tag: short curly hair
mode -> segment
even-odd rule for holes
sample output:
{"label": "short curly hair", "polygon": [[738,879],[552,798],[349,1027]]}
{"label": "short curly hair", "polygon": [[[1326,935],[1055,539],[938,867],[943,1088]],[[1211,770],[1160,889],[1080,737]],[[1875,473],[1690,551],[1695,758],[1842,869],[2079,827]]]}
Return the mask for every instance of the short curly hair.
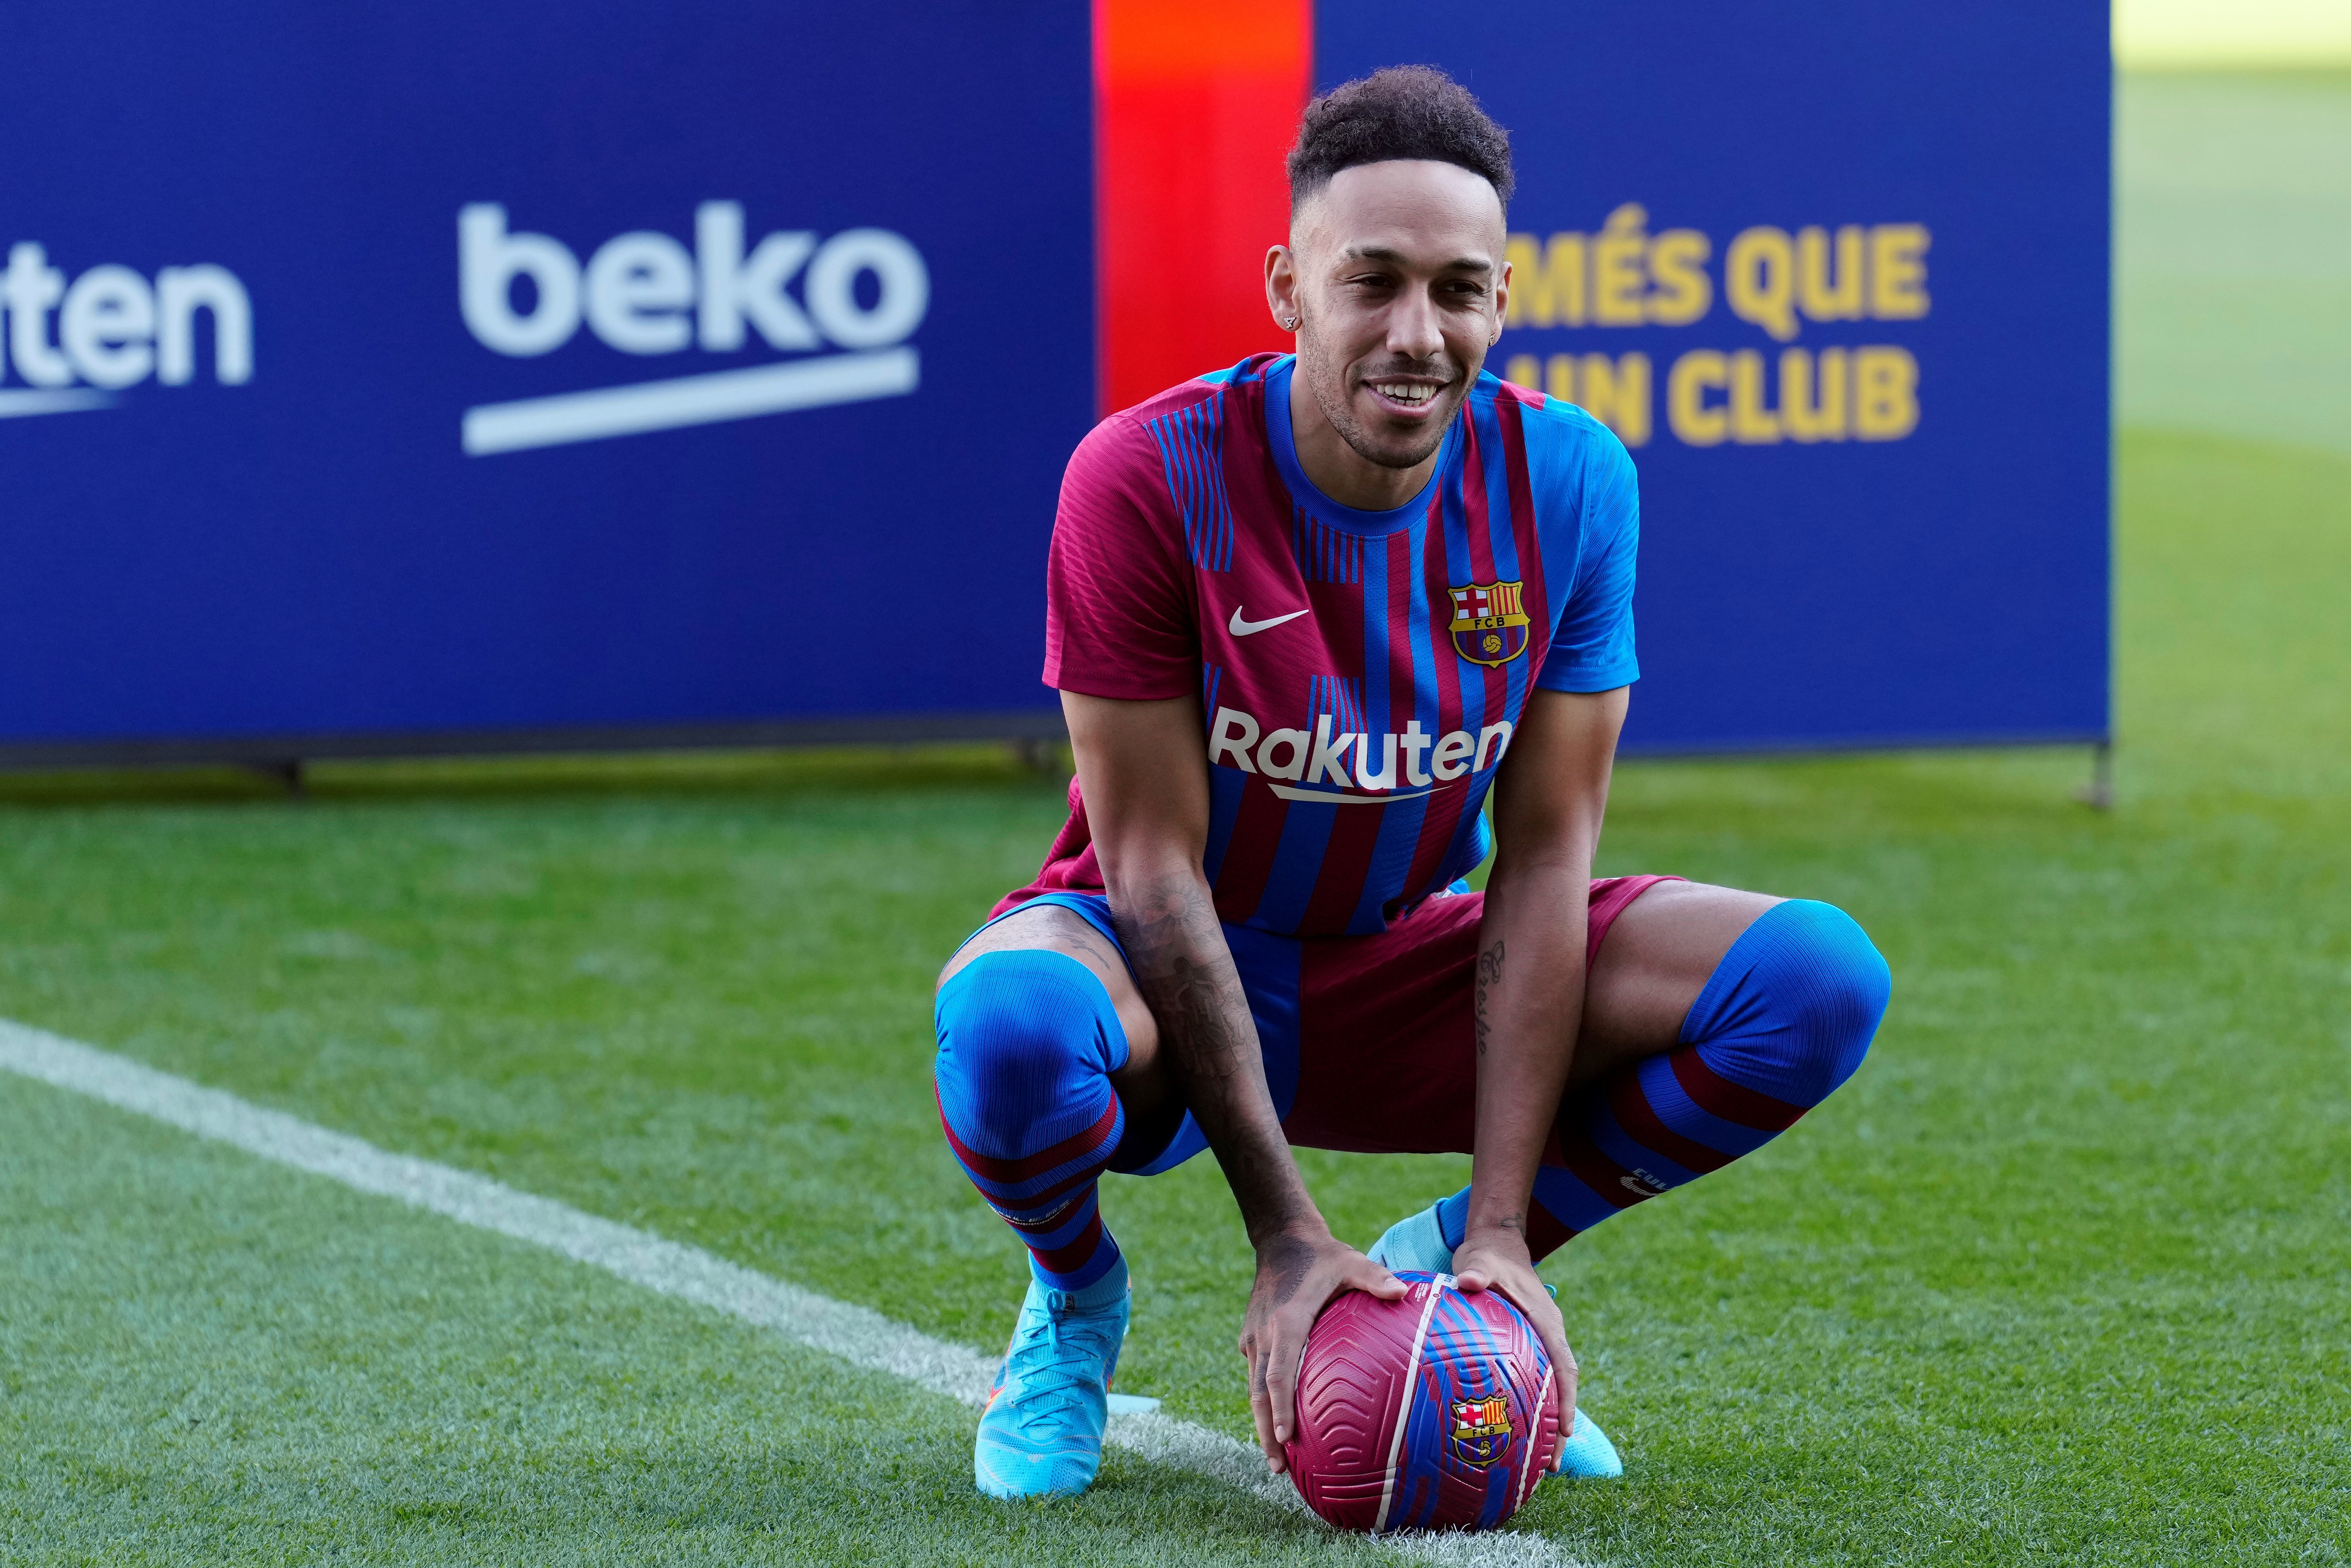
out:
{"label": "short curly hair", "polygon": [[1286,163],[1293,211],[1346,167],[1394,160],[1428,160],[1454,163],[1487,179],[1506,208],[1515,184],[1508,132],[1489,117],[1470,92],[1441,70],[1426,66],[1396,66],[1342,84],[1309,103]]}

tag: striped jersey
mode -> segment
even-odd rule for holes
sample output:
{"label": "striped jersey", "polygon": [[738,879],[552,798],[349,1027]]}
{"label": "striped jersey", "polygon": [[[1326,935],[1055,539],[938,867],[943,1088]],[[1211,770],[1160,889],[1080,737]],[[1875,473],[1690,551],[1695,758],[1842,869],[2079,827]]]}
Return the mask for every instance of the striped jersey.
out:
{"label": "striped jersey", "polygon": [[[1374,934],[1478,865],[1492,844],[1480,808],[1533,687],[1596,693],[1636,678],[1631,606],[1638,527],[1634,466],[1617,438],[1580,409],[1481,373],[1456,415],[1422,494],[1393,511],[1367,512],[1332,502],[1301,472],[1290,426],[1290,356],[1256,356],[1109,417],[1081,442],[1066,472],[1049,558],[1046,684],[1065,691],[1139,701],[1197,695],[1207,737],[1212,809],[1204,867],[1222,920],[1292,936]],[[1035,883],[1006,898],[999,910],[1046,890],[1102,890],[1080,792],[1072,782],[1070,816]]]}

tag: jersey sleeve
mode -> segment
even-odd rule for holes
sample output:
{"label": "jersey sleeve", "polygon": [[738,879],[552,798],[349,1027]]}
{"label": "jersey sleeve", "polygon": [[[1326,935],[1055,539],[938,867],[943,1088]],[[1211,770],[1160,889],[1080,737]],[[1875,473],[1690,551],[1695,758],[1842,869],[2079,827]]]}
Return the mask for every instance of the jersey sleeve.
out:
{"label": "jersey sleeve", "polygon": [[1536,682],[1540,688],[1575,693],[1602,692],[1628,685],[1638,678],[1632,607],[1639,533],[1637,478],[1630,455],[1612,433],[1593,424],[1580,464],[1573,465],[1572,491],[1560,499],[1573,508],[1579,523],[1574,580],[1555,622],[1551,647]]}
{"label": "jersey sleeve", "polygon": [[1133,420],[1115,415],[1101,423],[1080,444],[1065,472],[1049,555],[1047,646],[1042,680],[1057,689],[1111,698],[1151,701],[1190,695],[1198,685],[1198,642],[1180,542],[1181,530],[1155,440]]}

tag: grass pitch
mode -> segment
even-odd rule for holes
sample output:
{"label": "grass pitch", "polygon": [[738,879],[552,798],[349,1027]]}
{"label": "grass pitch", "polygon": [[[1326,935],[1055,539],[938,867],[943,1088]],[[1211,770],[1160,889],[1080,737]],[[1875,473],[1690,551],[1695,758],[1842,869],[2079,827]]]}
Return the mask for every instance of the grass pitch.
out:
{"label": "grass pitch", "polygon": [[[1628,1455],[1623,1484],[1545,1488],[1520,1520],[1592,1563],[2343,1563],[2351,1552],[2351,1089],[2350,460],[2222,437],[2139,429],[2122,443],[2119,810],[2075,806],[2079,754],[1922,754],[1795,763],[1630,765],[1621,770],[1602,870],[1663,870],[1840,902],[1867,925],[1896,969],[1895,1009],[1858,1079],[1766,1151],[1576,1241],[1554,1264],[1593,1411]],[[1060,815],[1053,787],[979,751],[324,769],[309,803],[278,803],[230,776],[0,780],[0,1010],[404,1151],[446,1161],[695,1244],[987,1351],[1000,1348],[1021,1283],[1021,1258],[940,1146],[927,1087],[929,977],[991,899],[1031,871]],[[1113,1456],[1096,1492],[1074,1503],[998,1508],[969,1492],[967,1412],[585,1270],[0,1074],[0,1561],[16,1562],[1315,1563],[1384,1559],[1203,1482]],[[1237,1435],[1248,1427],[1233,1334],[1249,1257],[1207,1161],[1164,1178],[1109,1182],[1104,1205],[1137,1262],[1137,1313],[1120,1385]],[[1335,1226],[1357,1240],[1462,1179],[1466,1161],[1307,1155],[1308,1174]]]}

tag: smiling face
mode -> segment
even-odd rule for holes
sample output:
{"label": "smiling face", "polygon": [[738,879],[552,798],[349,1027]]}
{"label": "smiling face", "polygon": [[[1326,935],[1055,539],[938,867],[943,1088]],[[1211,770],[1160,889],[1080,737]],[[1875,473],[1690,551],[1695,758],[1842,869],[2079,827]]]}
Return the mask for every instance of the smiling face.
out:
{"label": "smiling face", "polygon": [[[1301,204],[1293,216],[1291,243],[1269,256],[1268,289],[1278,318],[1298,323],[1298,374],[1332,434],[1361,462],[1389,471],[1410,471],[1431,460],[1500,329],[1508,285],[1503,208],[1493,186],[1475,172],[1447,162],[1397,160],[1348,167]],[[1301,429],[1301,457],[1311,432]]]}

